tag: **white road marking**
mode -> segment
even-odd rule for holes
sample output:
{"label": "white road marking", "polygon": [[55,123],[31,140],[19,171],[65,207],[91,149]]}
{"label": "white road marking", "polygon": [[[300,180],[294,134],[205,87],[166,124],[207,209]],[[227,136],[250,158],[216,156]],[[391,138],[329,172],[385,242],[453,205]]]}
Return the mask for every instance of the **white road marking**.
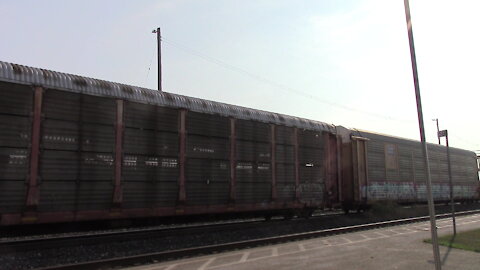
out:
{"label": "white road marking", "polygon": [[207,268],[209,264],[211,264],[215,259],[216,261],[216,257],[212,257],[214,258],[211,258],[208,260],[197,269],[198,270],[203,270]]}
{"label": "white road marking", "polygon": [[238,261],[241,262],[246,262],[250,254],[250,252],[245,252],[242,256],[240,260]]}

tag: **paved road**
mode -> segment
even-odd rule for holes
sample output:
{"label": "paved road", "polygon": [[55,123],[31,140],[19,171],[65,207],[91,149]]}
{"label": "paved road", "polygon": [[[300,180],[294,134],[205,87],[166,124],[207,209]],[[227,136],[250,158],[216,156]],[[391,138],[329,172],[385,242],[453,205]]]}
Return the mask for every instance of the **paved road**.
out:
{"label": "paved road", "polygon": [[[407,270],[428,269],[434,269],[433,258],[433,253],[431,245],[424,243],[423,239],[430,238],[429,221],[412,224],[326,237],[270,246],[223,253],[131,268],[128,270],[192,270],[225,269],[233,270],[272,269],[278,270],[303,269],[403,269]],[[480,269],[480,253],[447,248],[441,246],[440,251],[444,269],[469,269],[476,270]],[[480,227],[480,214],[457,217],[457,231],[464,231]],[[444,235],[452,232],[451,219],[444,219],[437,222],[439,235]]]}

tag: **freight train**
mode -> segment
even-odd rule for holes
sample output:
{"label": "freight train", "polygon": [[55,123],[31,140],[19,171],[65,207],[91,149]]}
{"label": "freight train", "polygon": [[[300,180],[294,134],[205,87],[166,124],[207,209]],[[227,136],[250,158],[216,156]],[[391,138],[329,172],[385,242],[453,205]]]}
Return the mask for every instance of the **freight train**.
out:
{"label": "freight train", "polygon": [[[316,121],[173,94],[4,62],[0,63],[0,226],[24,224],[155,217],[254,213],[265,215],[279,214],[308,216],[314,209],[329,208],[359,209],[375,201],[384,200],[409,203],[426,201],[425,174],[420,144],[416,141],[336,126]],[[479,189],[476,156],[473,152],[459,149],[451,149],[454,200],[479,200]],[[450,199],[445,147],[428,144],[431,167],[434,199],[438,201]]]}

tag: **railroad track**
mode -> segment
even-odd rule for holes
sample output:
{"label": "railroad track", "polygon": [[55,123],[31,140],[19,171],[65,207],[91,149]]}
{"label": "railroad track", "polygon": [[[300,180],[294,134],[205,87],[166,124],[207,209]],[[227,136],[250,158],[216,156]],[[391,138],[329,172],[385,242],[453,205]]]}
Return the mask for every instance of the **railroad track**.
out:
{"label": "railroad track", "polygon": [[[261,218],[255,218],[255,219],[235,220],[211,223],[193,224],[186,224],[163,226],[156,226],[140,228],[134,228],[115,230],[94,231],[73,233],[51,234],[32,236],[16,237],[12,237],[0,239],[0,254],[46,249],[59,246],[66,247],[70,246],[94,244],[100,241],[106,242],[117,241],[127,241],[132,239],[147,238],[150,236],[160,237],[163,235],[180,234],[183,232],[193,233],[210,231],[214,232],[220,230],[227,230],[239,226],[246,228],[265,223],[265,219]],[[312,219],[319,218],[334,218],[332,217],[343,215],[343,212],[332,212],[328,214],[316,215],[312,216]],[[267,221],[271,223],[280,222],[284,222],[281,218]]]}
{"label": "railroad track", "polygon": [[[130,266],[170,260],[181,258],[226,251],[260,246],[269,245],[330,235],[390,226],[419,222],[429,220],[429,216],[420,216],[422,217],[409,218],[364,224],[327,229],[268,237],[252,239],[240,241],[202,246],[173,250],[164,251],[125,257],[104,259],[78,263],[55,266],[51,267],[41,268],[46,270],[59,269],[65,270],[76,269],[105,269],[123,266]],[[480,213],[480,210],[471,210],[455,213],[458,215],[466,215]],[[436,218],[448,218],[451,214],[439,214]]]}

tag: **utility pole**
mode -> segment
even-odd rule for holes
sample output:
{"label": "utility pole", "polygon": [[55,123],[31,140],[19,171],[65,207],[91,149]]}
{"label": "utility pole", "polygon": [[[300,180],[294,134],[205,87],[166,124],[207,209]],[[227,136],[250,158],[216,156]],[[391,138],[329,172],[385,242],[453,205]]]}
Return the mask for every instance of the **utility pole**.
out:
{"label": "utility pole", "polygon": [[426,172],[426,177],[427,197],[430,217],[431,233],[435,267],[436,270],[441,270],[441,265],[436,224],[435,215],[434,203],[432,194],[431,183],[430,166],[428,158],[427,144],[426,143],[424,125],[422,108],[417,68],[414,43],[412,27],[409,4],[409,0],[404,0],[406,19],[410,49],[411,60],[417,106],[417,110],[419,125],[424,161],[424,165]]}
{"label": "utility pole", "polygon": [[440,133],[439,126],[438,118],[434,119],[432,119],[432,121],[436,121],[437,129],[437,133],[438,143],[440,146],[441,142],[440,137],[439,135],[438,137],[439,131]]}
{"label": "utility pole", "polygon": [[157,58],[158,68],[158,91],[162,91],[162,77],[161,58],[161,32],[159,26],[157,29],[152,31],[152,33],[156,33],[157,35],[157,54],[158,60]]}
{"label": "utility pole", "polygon": [[449,181],[450,189],[450,199],[452,215],[453,228],[454,232],[454,237],[456,234],[456,224],[455,213],[454,200],[453,187],[451,169],[450,157],[450,153],[448,136],[448,132],[447,130],[443,130],[438,132],[438,137],[446,137],[447,156],[448,168]]}

